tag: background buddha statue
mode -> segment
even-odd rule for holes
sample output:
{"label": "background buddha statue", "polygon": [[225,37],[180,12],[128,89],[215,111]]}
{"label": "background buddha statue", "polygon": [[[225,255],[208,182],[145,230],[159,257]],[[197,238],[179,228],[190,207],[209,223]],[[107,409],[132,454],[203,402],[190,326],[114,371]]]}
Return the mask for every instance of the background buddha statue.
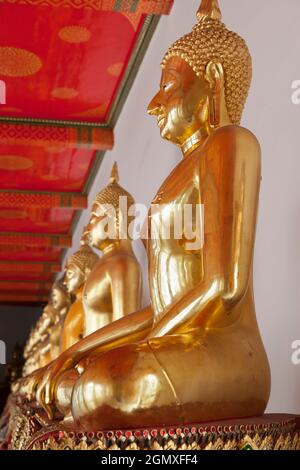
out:
{"label": "background buddha statue", "polygon": [[[25,347],[24,352],[25,363],[23,370],[23,376],[26,376],[30,374],[35,370],[50,362],[49,354],[45,354],[50,350],[45,351],[43,345],[44,347],[49,336],[49,330],[52,324],[54,323],[57,313],[52,304],[50,300],[49,302],[45,307],[40,318],[38,320],[30,335]],[[43,353],[41,353],[41,349],[43,349]]]}
{"label": "background buddha statue", "polygon": [[[141,307],[142,287],[142,280],[141,269],[133,250],[131,240],[127,236],[129,224],[134,220],[132,216],[128,217],[127,210],[135,204],[133,197],[123,188],[118,184],[119,178],[117,164],[113,164],[109,185],[99,192],[95,199],[93,204],[89,223],[85,230],[91,245],[102,252],[102,256],[95,266],[87,280],[84,291],[85,327],[85,337],[106,325],[119,319],[126,315],[135,311]],[[121,202],[126,203],[124,209]]]}
{"label": "background buddha statue", "polygon": [[[84,429],[134,428],[142,426],[163,426],[262,415],[267,404],[270,390],[270,370],[256,320],[252,283],[253,257],[261,168],[259,143],[251,132],[239,126],[251,79],[251,58],[244,40],[224,26],[217,1],[203,0],[198,12],[198,22],[191,32],[171,45],[163,61],[160,89],[149,105],[148,113],[156,116],[162,137],[178,145],[182,149],[183,158],[159,189],[154,201],[163,211],[149,214],[149,231],[157,235],[147,241],[151,307],[118,320],[82,340],[48,367],[38,386],[40,401],[47,410],[54,408],[61,375],[83,360],[88,362],[74,386],[70,401],[71,411],[77,427]],[[172,235],[166,239],[160,235],[168,225],[174,230],[174,212],[184,213],[187,203],[193,207],[189,221],[191,227],[198,227],[193,240],[185,236],[180,239]],[[196,224],[200,205],[204,206],[200,227]]]}
{"label": "background buddha statue", "polygon": [[[84,335],[84,326],[85,322],[84,315],[84,311],[82,299],[82,293],[87,279],[93,269],[99,258],[88,245],[82,244],[80,249],[68,258],[65,268],[64,284],[71,295],[75,296],[75,300],[71,306],[66,316],[61,335],[60,352],[64,351],[80,340]],[[85,234],[83,234],[82,243],[84,243]]]}
{"label": "background buddha statue", "polygon": [[52,287],[49,303],[46,306],[36,326],[32,331],[26,345],[24,356],[26,360],[23,371],[23,375],[27,375],[31,373],[35,370],[48,364],[59,355],[59,341],[61,333],[62,325],[63,320],[70,306],[71,302],[70,297],[61,281],[56,281]]}
{"label": "background buddha statue", "polygon": [[54,284],[51,295],[51,301],[54,308],[56,312],[56,316],[54,317],[54,321],[50,328],[49,334],[50,354],[50,360],[54,360],[59,356],[61,348],[60,345],[61,341],[61,337],[65,318],[72,304],[71,299],[71,295],[67,290],[64,284],[64,280],[61,279]]}

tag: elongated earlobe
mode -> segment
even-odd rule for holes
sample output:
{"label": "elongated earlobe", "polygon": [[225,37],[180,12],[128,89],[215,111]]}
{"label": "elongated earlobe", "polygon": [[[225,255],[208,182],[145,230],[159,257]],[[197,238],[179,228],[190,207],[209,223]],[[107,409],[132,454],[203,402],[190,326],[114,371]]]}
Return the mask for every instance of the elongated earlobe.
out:
{"label": "elongated earlobe", "polygon": [[210,125],[213,127],[219,127],[220,123],[221,115],[221,104],[222,92],[224,84],[224,73],[222,63],[212,61],[207,64],[205,76],[210,85],[211,95],[209,107],[210,121]]}

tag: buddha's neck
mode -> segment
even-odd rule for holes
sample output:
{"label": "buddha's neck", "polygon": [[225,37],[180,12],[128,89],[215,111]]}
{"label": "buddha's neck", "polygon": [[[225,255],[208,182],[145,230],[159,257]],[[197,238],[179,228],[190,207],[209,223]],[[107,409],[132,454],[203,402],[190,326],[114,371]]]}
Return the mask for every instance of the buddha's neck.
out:
{"label": "buddha's neck", "polygon": [[193,134],[181,145],[181,149],[184,157],[186,157],[190,155],[190,154],[204,143],[209,135],[209,131],[205,129],[199,129]]}
{"label": "buddha's neck", "polygon": [[84,285],[85,284],[81,285],[78,289],[76,293],[76,300],[80,300],[78,301],[82,300]]}
{"label": "buddha's neck", "polygon": [[222,92],[220,111],[220,121],[217,126],[213,126],[208,122],[196,131],[181,145],[181,149],[184,157],[186,157],[192,153],[193,151],[202,146],[210,135],[218,128],[230,125],[232,124],[229,117],[226,105],[225,96]]}
{"label": "buddha's neck", "polygon": [[107,255],[119,252],[120,251],[124,251],[133,252],[132,248],[132,244],[130,240],[115,240],[113,241],[108,243],[103,247],[99,248],[103,253],[103,255]]}

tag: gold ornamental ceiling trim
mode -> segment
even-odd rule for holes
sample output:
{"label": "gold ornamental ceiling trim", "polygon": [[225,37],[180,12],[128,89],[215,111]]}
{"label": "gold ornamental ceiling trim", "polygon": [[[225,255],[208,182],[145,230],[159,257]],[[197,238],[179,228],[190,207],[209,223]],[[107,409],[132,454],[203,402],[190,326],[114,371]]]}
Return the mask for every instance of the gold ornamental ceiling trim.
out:
{"label": "gold ornamental ceiling trim", "polygon": [[0,0],[0,3],[18,4],[22,4],[34,6],[46,6],[56,8],[70,8],[78,10],[87,9],[98,11],[112,11],[116,12],[148,14],[158,15],[169,14],[173,4],[173,0]]}
{"label": "gold ornamental ceiling trim", "polygon": [[46,234],[23,232],[0,232],[0,245],[14,246],[18,246],[26,248],[31,246],[34,247],[40,246],[41,247],[53,247],[68,248],[72,246],[72,238],[70,235],[60,234]]}
{"label": "gold ornamental ceiling trim", "polygon": [[58,208],[56,207],[62,208],[83,209],[87,208],[88,202],[87,196],[80,193],[46,192],[32,191],[0,190],[0,207],[3,206],[11,208],[30,207],[38,207],[39,209]]}

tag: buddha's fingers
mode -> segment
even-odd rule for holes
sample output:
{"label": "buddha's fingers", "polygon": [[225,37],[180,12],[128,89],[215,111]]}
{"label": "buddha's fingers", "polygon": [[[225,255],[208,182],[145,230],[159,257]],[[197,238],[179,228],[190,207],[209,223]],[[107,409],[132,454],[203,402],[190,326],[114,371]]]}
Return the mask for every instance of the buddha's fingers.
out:
{"label": "buddha's fingers", "polygon": [[25,383],[27,399],[30,401],[33,401],[35,397],[34,395],[35,389],[35,387],[36,381],[34,376],[29,379],[27,385]]}
{"label": "buddha's fingers", "polygon": [[48,374],[47,372],[41,381],[38,385],[36,389],[35,397],[40,406],[42,406],[44,409],[45,403],[45,390],[48,378]]}
{"label": "buddha's fingers", "polygon": [[27,386],[25,383],[25,385],[27,388],[27,398],[30,402],[31,401],[35,400],[35,392],[38,384],[39,378],[40,377],[36,374],[33,374],[28,380]]}
{"label": "buddha's fingers", "polygon": [[43,391],[42,393],[43,387],[43,380],[40,384],[36,384],[33,391],[35,398],[38,404],[42,405],[43,407],[42,402]]}
{"label": "buddha's fingers", "polygon": [[53,403],[54,399],[54,391],[56,386],[57,380],[57,374],[49,373],[44,389],[45,395],[44,401],[45,405],[49,406]]}
{"label": "buddha's fingers", "polygon": [[45,387],[43,381],[42,383],[38,388],[37,392],[36,393],[36,399],[38,403],[42,406],[45,411],[47,415],[49,420],[52,420],[53,418],[53,414],[51,406],[46,403],[45,402]]}

